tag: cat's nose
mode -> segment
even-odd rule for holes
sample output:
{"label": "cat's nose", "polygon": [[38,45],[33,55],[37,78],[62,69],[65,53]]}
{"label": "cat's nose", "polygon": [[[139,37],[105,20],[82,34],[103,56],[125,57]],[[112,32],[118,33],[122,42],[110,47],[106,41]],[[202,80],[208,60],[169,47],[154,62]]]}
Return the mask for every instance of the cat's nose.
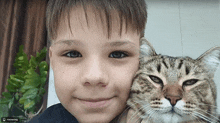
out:
{"label": "cat's nose", "polygon": [[177,102],[177,101],[182,99],[181,96],[177,96],[167,95],[164,97],[169,100],[172,106],[175,106]]}
{"label": "cat's nose", "polygon": [[166,99],[169,100],[172,106],[175,106],[178,100],[181,100],[183,96],[183,92],[182,88],[178,85],[168,85],[164,86],[163,90],[163,94]]}

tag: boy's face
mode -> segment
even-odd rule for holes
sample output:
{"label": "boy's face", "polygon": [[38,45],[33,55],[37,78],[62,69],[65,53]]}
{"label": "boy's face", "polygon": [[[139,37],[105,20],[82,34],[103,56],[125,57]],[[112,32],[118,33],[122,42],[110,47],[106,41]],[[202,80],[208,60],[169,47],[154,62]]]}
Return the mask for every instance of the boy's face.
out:
{"label": "boy's face", "polygon": [[62,23],[59,26],[57,38],[55,39],[50,48],[50,59],[52,68],[54,72],[55,85],[55,89],[58,97],[63,106],[73,115],[76,117],[79,122],[109,122],[122,112],[126,105],[127,100],[132,82],[133,77],[138,68],[139,60],[139,41],[140,35],[128,29],[126,33],[125,25],[123,25],[121,37],[120,32],[119,18],[116,13],[112,20],[112,31],[111,36],[108,40],[107,34],[107,30],[105,26],[105,20],[101,20],[99,15],[92,10],[88,10],[87,14],[88,22],[88,26],[86,21],[85,14],[82,8],[77,8],[71,12],[70,20],[71,32],[68,23],[68,19],[64,18]]}

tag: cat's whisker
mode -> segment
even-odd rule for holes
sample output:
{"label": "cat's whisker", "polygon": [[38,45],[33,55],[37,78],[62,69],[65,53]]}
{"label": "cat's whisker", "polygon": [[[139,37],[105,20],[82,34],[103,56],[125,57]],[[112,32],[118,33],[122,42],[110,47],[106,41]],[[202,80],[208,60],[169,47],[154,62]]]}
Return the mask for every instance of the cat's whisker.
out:
{"label": "cat's whisker", "polygon": [[145,105],[149,105],[148,102],[139,100],[140,101],[134,101],[136,100],[132,101],[135,103],[131,105],[138,104]]}
{"label": "cat's whisker", "polygon": [[[135,104],[139,104],[143,106],[139,109],[141,110],[144,109],[142,110],[147,111],[146,114],[148,115],[152,114],[150,113],[154,111],[155,110],[151,109],[150,104],[145,101],[134,101]],[[145,116],[141,117],[144,118],[144,117]],[[133,105],[134,105],[134,104],[133,103]],[[137,113],[138,113],[138,112],[137,111]]]}
{"label": "cat's whisker", "polygon": [[135,123],[140,123],[138,122],[141,118],[140,117],[133,122]]}
{"label": "cat's whisker", "polygon": [[[148,119],[147,118],[147,122],[150,118],[151,120],[151,118],[154,114],[155,113],[157,112],[149,106],[151,105],[145,105],[143,108],[146,112],[147,110],[145,118],[147,117]],[[147,115],[148,115],[149,116],[147,116]],[[143,117],[143,119],[144,119],[144,118]]]}
{"label": "cat's whisker", "polygon": [[203,123],[202,119],[197,119],[198,122]]}
{"label": "cat's whisker", "polygon": [[[130,118],[130,120],[129,118],[127,122],[129,123],[138,123],[140,122],[136,122],[138,121],[142,118],[138,117],[139,118],[135,119],[135,114],[137,116],[138,111],[136,111]],[[134,122],[134,120],[135,120],[135,121]],[[133,122],[131,122],[131,121],[132,121]]]}
{"label": "cat's whisker", "polygon": [[[193,120],[199,121],[197,122],[202,122],[202,119],[196,115],[192,115],[194,114],[190,115],[191,118],[196,118]],[[188,122],[190,120],[189,118]],[[187,116],[187,118],[188,118],[188,117]]]}
{"label": "cat's whisker", "polygon": [[202,118],[199,116],[194,116],[196,117],[196,121],[203,123],[204,123],[204,120],[209,123],[213,123],[212,122],[206,119]]}
{"label": "cat's whisker", "polygon": [[209,104],[208,104],[196,103],[199,105],[205,105],[210,106],[214,108],[217,108],[217,106]]}
{"label": "cat's whisker", "polygon": [[196,111],[193,113],[198,117],[203,119],[209,122],[212,122],[212,119]]}
{"label": "cat's whisker", "polygon": [[[137,116],[138,112],[139,111],[135,111],[134,115],[133,113],[132,116],[128,119],[127,123],[128,122],[132,121],[133,117],[134,119],[136,114]],[[139,104],[138,103],[134,101],[135,104]],[[131,105],[135,107],[134,103],[133,105],[132,103]]]}
{"label": "cat's whisker", "polygon": [[202,120],[195,116],[196,119],[194,120],[200,123],[202,123]]}
{"label": "cat's whisker", "polygon": [[[156,116],[157,116],[159,111],[155,110],[154,114],[151,115],[155,115],[151,117],[154,117],[154,120],[158,123],[159,121],[159,120]],[[156,119],[157,120],[155,120],[155,119]]]}
{"label": "cat's whisker", "polygon": [[152,112],[150,111],[153,111],[153,109],[150,109],[152,108],[148,105],[143,105],[143,107],[139,109],[143,109],[143,110],[148,112],[145,113],[149,114],[148,111]]}
{"label": "cat's whisker", "polygon": [[191,116],[196,118],[196,121],[202,120],[204,118],[201,118],[199,114],[196,113],[198,112],[194,112]]}
{"label": "cat's whisker", "polygon": [[198,108],[195,109],[198,110],[206,114],[207,114],[212,117],[216,119],[218,119],[218,116],[214,116],[217,115],[217,111],[214,115],[214,113],[211,114],[205,111]]}
{"label": "cat's whisker", "polygon": [[210,118],[214,118],[215,120],[220,121],[218,118],[218,116],[215,116],[205,111],[198,108],[195,108],[198,110],[204,113],[209,115]]}
{"label": "cat's whisker", "polygon": [[148,123],[148,120],[150,120],[156,112],[155,110],[151,109],[149,112],[149,114],[147,118],[147,121],[144,123]]}
{"label": "cat's whisker", "polygon": [[[186,120],[184,120],[184,122],[188,122],[192,120],[196,120],[198,121],[199,120],[198,117],[194,115],[188,115],[186,116],[187,115],[184,116]],[[198,119],[198,120],[197,120],[197,119]]]}
{"label": "cat's whisker", "polygon": [[123,113],[130,109],[131,108],[127,106],[123,112]]}
{"label": "cat's whisker", "polygon": [[136,103],[144,105],[150,105],[148,102],[139,100],[140,101],[133,101]]}
{"label": "cat's whisker", "polygon": [[[134,120],[138,115],[138,111],[135,111],[132,115],[128,121],[129,122]],[[139,120],[140,119],[142,118],[138,117],[138,120],[137,118],[135,122]],[[132,123],[133,123],[133,122],[132,121]]]}
{"label": "cat's whisker", "polygon": [[167,112],[170,108],[169,107],[165,108],[159,108],[155,110],[156,109],[152,109],[153,114],[152,112],[150,116],[149,115],[149,120],[152,119],[157,122],[159,122],[159,120],[157,116],[158,116],[158,112],[159,114],[162,110],[163,111]]}
{"label": "cat's whisker", "polygon": [[127,106],[125,109],[120,115],[117,121],[119,123],[119,120],[120,122],[124,114],[125,113],[131,108]]}
{"label": "cat's whisker", "polygon": [[184,110],[179,109],[178,107],[174,107],[174,111],[178,113],[178,114],[182,116],[185,115],[185,116],[189,113]]}

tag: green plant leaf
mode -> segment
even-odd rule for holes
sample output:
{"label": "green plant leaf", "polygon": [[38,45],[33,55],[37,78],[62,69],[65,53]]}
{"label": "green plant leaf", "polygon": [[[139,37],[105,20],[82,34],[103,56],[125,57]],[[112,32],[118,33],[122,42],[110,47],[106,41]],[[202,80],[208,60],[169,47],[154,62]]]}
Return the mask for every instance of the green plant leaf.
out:
{"label": "green plant leaf", "polygon": [[42,96],[43,96],[45,92],[46,92],[44,88],[41,87],[39,90],[39,95]]}
{"label": "green plant leaf", "polygon": [[42,61],[46,56],[47,50],[45,46],[40,52],[39,54],[37,51],[36,60],[39,64],[41,60]]}
{"label": "green plant leaf", "polygon": [[20,84],[17,82],[9,78],[7,81],[9,86],[10,85],[13,86],[14,89],[16,89],[20,87]]}
{"label": "green plant leaf", "polygon": [[15,86],[11,85],[6,85],[6,89],[10,92],[16,92],[16,90]]}
{"label": "green plant leaf", "polygon": [[39,65],[40,73],[43,74],[42,72],[44,71],[48,71],[48,65],[46,61],[42,61]]}
{"label": "green plant leaf", "polygon": [[31,56],[31,58],[29,62],[29,67],[35,69],[36,69],[36,68],[38,64],[35,57]]}
{"label": "green plant leaf", "polygon": [[43,87],[44,86],[46,82],[47,78],[46,77],[42,77],[41,79],[41,83]]}
{"label": "green plant leaf", "polygon": [[24,71],[28,69],[28,58],[26,54],[24,53],[23,48],[25,46],[21,45],[19,46],[19,50],[17,54],[15,59],[15,63],[13,65],[16,69],[16,74],[18,69],[19,70],[22,68]]}
{"label": "green plant leaf", "polygon": [[9,101],[8,108],[10,109],[12,105],[14,102],[14,98],[13,98]]}
{"label": "green plant leaf", "polygon": [[24,60],[24,56],[20,56],[19,55],[18,60]]}
{"label": "green plant leaf", "polygon": [[39,95],[37,95],[35,99],[35,102],[38,103],[41,101],[42,97]]}
{"label": "green plant leaf", "polygon": [[40,77],[38,76],[36,77],[32,77],[26,80],[25,85],[27,85],[31,86],[36,87],[40,84]]}
{"label": "green plant leaf", "polygon": [[2,92],[2,94],[5,98],[10,99],[12,98],[12,94],[11,96],[10,92]]}
{"label": "green plant leaf", "polygon": [[28,109],[32,108],[35,104],[35,101],[33,100],[27,99],[24,103],[24,108],[25,110]]}
{"label": "green plant leaf", "polygon": [[[28,109],[28,112],[34,114],[37,112],[35,111],[34,111],[36,107],[34,105],[32,108]],[[36,102],[35,103],[36,105]]]}
{"label": "green plant leaf", "polygon": [[34,88],[35,88],[35,86],[29,85],[25,85],[21,87],[19,91],[19,92],[24,93],[28,90]]}
{"label": "green plant leaf", "polygon": [[19,88],[23,85],[25,81],[24,82],[25,78],[24,80],[24,75],[22,74],[17,74],[15,75],[10,75],[10,78],[7,80],[10,85],[13,85],[14,88]]}
{"label": "green plant leaf", "polygon": [[8,110],[9,112],[8,105],[6,104],[0,104],[0,118],[4,117],[8,117]]}
{"label": "green plant leaf", "polygon": [[27,79],[25,78],[31,78],[27,76],[34,76],[34,77],[39,75],[35,72],[35,70],[31,68],[32,69],[28,69],[27,71],[27,75],[23,78]]}
{"label": "green plant leaf", "polygon": [[11,99],[3,98],[0,99],[0,104],[8,104],[9,103]]}
{"label": "green plant leaf", "polygon": [[40,77],[33,69],[29,69],[27,72],[27,76],[26,74],[24,78],[26,79],[25,84],[21,87],[20,92],[24,93],[26,90],[37,87],[41,84],[40,81],[41,83]]}
{"label": "green plant leaf", "polygon": [[37,88],[32,88],[34,89],[29,89],[28,91],[24,93],[23,97],[27,99],[34,99],[37,95],[39,89]]}
{"label": "green plant leaf", "polygon": [[19,98],[19,94],[17,92],[15,95],[15,99],[18,100]]}
{"label": "green plant leaf", "polygon": [[37,78],[32,77],[34,78],[32,79],[27,79],[23,87],[23,89],[27,90],[28,89],[35,87],[38,87],[40,83],[40,78],[39,77]]}
{"label": "green plant leaf", "polygon": [[21,104],[25,104],[24,103],[26,100],[26,98],[22,97],[19,99],[19,103]]}
{"label": "green plant leaf", "polygon": [[10,75],[10,79],[18,83],[24,83],[24,79],[25,80],[20,74],[16,75]]}
{"label": "green plant leaf", "polygon": [[41,76],[46,77],[47,77],[47,73],[49,72],[46,71],[40,71]]}

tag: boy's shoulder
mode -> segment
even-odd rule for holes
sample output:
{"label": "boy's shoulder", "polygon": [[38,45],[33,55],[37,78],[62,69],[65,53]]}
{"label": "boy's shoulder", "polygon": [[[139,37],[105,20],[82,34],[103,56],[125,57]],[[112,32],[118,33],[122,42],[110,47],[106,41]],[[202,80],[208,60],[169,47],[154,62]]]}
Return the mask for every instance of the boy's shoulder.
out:
{"label": "boy's shoulder", "polygon": [[75,117],[64,108],[61,103],[59,103],[54,105],[53,105],[48,108],[41,114],[37,116],[36,116],[30,121],[27,123],[78,123],[78,122]]}

